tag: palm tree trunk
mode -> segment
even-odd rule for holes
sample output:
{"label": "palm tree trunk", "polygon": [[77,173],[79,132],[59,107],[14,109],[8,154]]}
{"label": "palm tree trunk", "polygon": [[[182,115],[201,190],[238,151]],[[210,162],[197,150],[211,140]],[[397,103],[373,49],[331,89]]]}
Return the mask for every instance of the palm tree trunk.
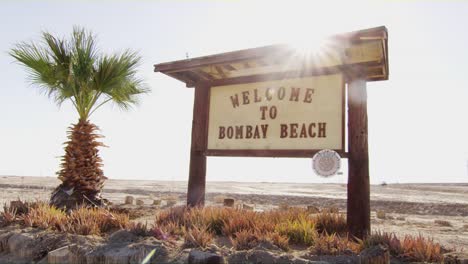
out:
{"label": "palm tree trunk", "polygon": [[80,119],[78,123],[69,128],[68,135],[68,140],[66,143],[65,154],[62,158],[61,169],[57,174],[62,183],[52,192],[50,204],[62,209],[72,210],[80,206],[87,206],[100,207],[106,205],[106,200],[101,198],[101,191],[106,179],[101,168],[102,166],[102,161],[98,154],[98,147],[105,145],[95,139],[102,137],[97,133],[98,127],[86,120]]}

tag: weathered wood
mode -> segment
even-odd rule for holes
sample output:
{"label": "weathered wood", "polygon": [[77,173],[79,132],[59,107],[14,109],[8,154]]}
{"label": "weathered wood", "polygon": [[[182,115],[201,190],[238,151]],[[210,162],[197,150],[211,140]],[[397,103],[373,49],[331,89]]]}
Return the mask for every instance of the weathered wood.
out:
{"label": "weathered wood", "polygon": [[[235,51],[212,55],[169,62],[154,65],[154,71],[157,72],[183,71],[205,66],[241,62],[247,60],[254,60],[254,59],[267,57],[273,54],[284,54],[285,57],[295,53],[292,47],[288,45],[271,45],[255,48]],[[366,40],[383,39],[387,40],[387,29],[383,26],[379,27],[367,29],[331,36],[330,39],[341,44],[346,44],[365,41]]]}
{"label": "weathered wood", "polygon": [[366,81],[362,79],[355,79],[348,83],[348,177],[348,182],[347,191],[348,195],[347,206],[347,219],[348,231],[353,235],[359,238],[365,237],[370,231],[370,196],[369,173],[368,142],[367,96],[366,89]]}
{"label": "weathered wood", "polygon": [[[244,157],[272,157],[295,158],[310,158],[320,150],[313,150],[281,149],[264,149],[266,150],[258,149],[208,149],[204,152],[206,156],[221,156]],[[349,154],[341,150],[335,150],[342,158],[346,158]]]}
{"label": "weathered wood", "polygon": [[197,86],[195,90],[193,114],[192,129],[192,136],[190,160],[189,176],[187,198],[187,206],[203,206],[205,201],[206,175],[206,157],[204,153],[207,145],[207,136],[208,130],[207,126],[209,110],[209,94],[210,88],[207,86]]}

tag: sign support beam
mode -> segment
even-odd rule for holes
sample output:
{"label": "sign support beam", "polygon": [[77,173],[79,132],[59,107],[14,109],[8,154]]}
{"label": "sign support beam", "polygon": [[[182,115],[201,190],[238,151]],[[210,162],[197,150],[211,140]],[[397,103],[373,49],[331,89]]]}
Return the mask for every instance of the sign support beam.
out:
{"label": "sign support beam", "polygon": [[192,134],[190,158],[189,176],[187,198],[187,205],[191,207],[199,206],[203,206],[205,202],[206,176],[206,167],[207,159],[205,153],[207,146],[209,103],[210,86],[201,85],[196,87],[195,88],[192,128]]}
{"label": "sign support beam", "polygon": [[349,233],[361,239],[370,233],[370,194],[369,171],[368,138],[367,98],[366,83],[366,79],[353,79],[348,84],[348,149],[349,153],[348,162],[347,208],[347,224]]}

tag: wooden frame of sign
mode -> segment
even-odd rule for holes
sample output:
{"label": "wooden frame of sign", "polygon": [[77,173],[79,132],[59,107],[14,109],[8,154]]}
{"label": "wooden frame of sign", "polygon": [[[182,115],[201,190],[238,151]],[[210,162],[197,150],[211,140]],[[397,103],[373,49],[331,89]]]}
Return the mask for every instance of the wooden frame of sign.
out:
{"label": "wooden frame of sign", "polygon": [[[185,83],[187,87],[195,87],[187,205],[192,206],[204,205],[206,184],[206,168],[207,156],[273,157],[311,157],[317,152],[325,148],[334,149],[343,157],[348,159],[348,187],[347,220],[349,232],[362,239],[370,230],[370,198],[367,123],[367,106],[366,81],[388,80],[388,35],[385,27],[379,27],[333,36],[326,40],[330,45],[327,58],[305,57],[288,45],[275,45],[159,64],[155,65],[155,72],[161,72]],[[345,151],[345,123],[346,105],[348,109],[348,152]],[[285,99],[285,92],[288,87],[290,92],[289,100]],[[277,94],[277,101],[273,102],[273,93]],[[311,122],[301,124],[300,120],[307,120]],[[346,90],[348,95],[347,105],[345,97]],[[297,99],[302,92],[302,101]],[[336,82],[341,77],[341,83]]]}

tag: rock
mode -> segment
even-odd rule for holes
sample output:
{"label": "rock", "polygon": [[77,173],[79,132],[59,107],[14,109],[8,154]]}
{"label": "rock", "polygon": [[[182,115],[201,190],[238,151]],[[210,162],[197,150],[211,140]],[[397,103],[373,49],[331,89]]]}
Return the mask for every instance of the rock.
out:
{"label": "rock", "polygon": [[177,201],[174,199],[170,199],[166,201],[166,205],[169,207],[173,206],[177,204]]}
{"label": "rock", "polygon": [[108,239],[108,242],[112,244],[121,243],[132,243],[138,240],[138,237],[134,234],[131,232],[127,230],[118,230],[110,235]]}
{"label": "rock", "polygon": [[87,244],[86,243],[82,245],[73,244],[68,247],[68,248],[70,252],[69,257],[68,259],[69,263],[80,264],[84,264],[88,263],[86,255],[93,250],[93,247],[91,247]]}
{"label": "rock", "polygon": [[126,196],[125,199],[125,204],[130,205],[132,205],[134,201],[134,197],[132,196]]}
{"label": "rock", "polygon": [[271,242],[267,241],[262,241],[253,249],[258,250],[274,250],[279,251],[282,250]]}
{"label": "rock", "polygon": [[47,252],[50,252],[59,248],[61,248],[69,244],[69,242],[67,238],[67,234],[59,233],[45,231],[40,233],[35,236],[34,243],[31,248],[33,260],[37,261],[47,256]]}
{"label": "rock", "polygon": [[0,252],[8,252],[9,248],[8,245],[8,241],[11,236],[15,234],[16,233],[10,232],[5,232],[7,233],[0,234]]}
{"label": "rock", "polygon": [[385,246],[377,245],[379,246],[375,246],[368,248],[364,249],[359,255],[360,263],[365,264],[369,263],[370,264],[385,264],[390,263],[390,255],[388,250]]}
{"label": "rock", "polygon": [[[228,263],[278,263],[278,260],[279,256],[276,256],[272,253],[267,251],[261,250],[251,250],[249,251],[238,251],[228,256]],[[289,262],[284,262],[287,263]]]}
{"label": "rock", "polygon": [[230,198],[226,198],[225,200],[224,198],[223,205],[226,207],[234,207],[234,199]]}
{"label": "rock", "polygon": [[144,205],[144,200],[140,199],[136,199],[136,205],[140,206]]}
{"label": "rock", "polygon": [[206,252],[194,249],[194,250],[190,251],[188,259],[188,263],[191,264],[220,264],[225,263],[224,258],[221,256],[214,253]]}
{"label": "rock", "polygon": [[247,210],[253,211],[254,209],[254,205],[242,204],[242,209]]}
{"label": "rock", "polygon": [[49,264],[47,255],[46,257],[43,258],[39,261],[35,263],[37,264]]}
{"label": "rock", "polygon": [[310,263],[317,264],[328,264],[328,262],[314,261],[313,261],[298,257],[294,257],[290,259],[288,263],[297,264],[312,264]]}
{"label": "rock", "polygon": [[376,213],[376,217],[380,219],[386,219],[386,212],[382,210],[378,210]]}
{"label": "rock", "polygon": [[[94,250],[86,255],[87,263],[140,263],[154,248],[155,252],[151,259],[151,263],[167,263],[169,252],[165,245],[160,241],[154,238],[150,237],[139,242],[131,243],[125,242],[104,244],[98,247]],[[121,236],[125,233],[123,233],[118,236]]]}
{"label": "rock", "polygon": [[69,261],[70,251],[68,246],[64,246],[64,247],[59,248],[52,251],[48,253],[47,258],[47,263],[52,264],[56,264],[69,263]]}
{"label": "rock", "polygon": [[19,257],[24,258],[30,258],[34,257],[34,246],[35,242],[32,235],[27,233],[17,233],[8,238],[8,251],[14,254]]}
{"label": "rock", "polygon": [[301,257],[303,258],[299,260],[298,259],[298,263],[303,263],[302,260],[305,259],[309,261],[311,261],[306,263],[321,264],[331,263],[344,264],[351,264],[360,263],[359,260],[358,256],[332,255],[318,255],[320,256],[314,255],[306,255]]}
{"label": "rock", "polygon": [[307,212],[311,214],[320,213],[320,209],[317,207],[312,205],[308,205],[310,206],[307,206]]}

